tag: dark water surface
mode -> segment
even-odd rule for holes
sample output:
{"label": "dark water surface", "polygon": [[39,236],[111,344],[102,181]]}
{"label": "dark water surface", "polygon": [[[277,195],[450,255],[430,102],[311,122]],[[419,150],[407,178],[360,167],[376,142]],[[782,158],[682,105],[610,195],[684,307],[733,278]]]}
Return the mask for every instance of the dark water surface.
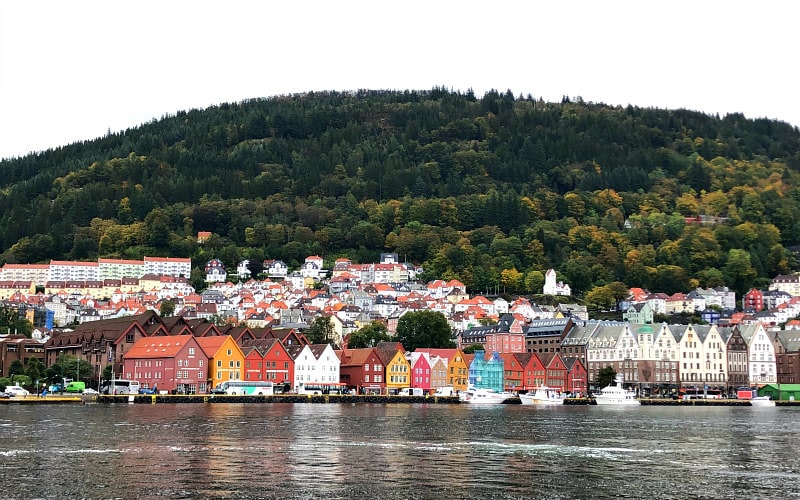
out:
{"label": "dark water surface", "polygon": [[426,498],[664,498],[800,498],[800,408],[694,407],[640,407],[620,409],[604,407],[535,408],[518,405],[493,406],[400,404],[212,404],[104,405],[93,404],[82,406],[0,406],[0,498],[382,498],[387,499]]}

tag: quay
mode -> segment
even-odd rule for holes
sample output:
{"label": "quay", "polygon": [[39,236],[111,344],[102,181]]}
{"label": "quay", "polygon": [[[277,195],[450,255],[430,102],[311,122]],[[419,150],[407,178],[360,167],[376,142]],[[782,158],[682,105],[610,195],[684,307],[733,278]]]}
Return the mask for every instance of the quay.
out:
{"label": "quay", "polygon": [[[206,394],[182,395],[165,394],[153,395],[138,394],[134,395],[49,395],[44,397],[34,396],[0,399],[0,405],[22,404],[26,405],[45,404],[81,404],[94,403],[109,404],[114,403],[123,404],[170,404],[193,403],[215,404],[238,403],[297,403],[330,404],[340,403],[349,404],[367,403],[378,404],[422,403],[433,404],[462,404],[457,396],[407,396],[385,395],[351,395],[347,394],[313,395],[284,394],[265,396],[218,395]],[[745,399],[688,399],[644,398],[639,400],[642,406],[677,406],[686,407],[709,406],[724,406],[751,407],[750,401]],[[569,398],[564,400],[564,405],[572,406],[579,405],[596,405],[593,398]],[[775,401],[777,407],[800,407],[800,401]],[[519,398],[510,398],[503,404],[520,404]]]}
{"label": "quay", "polygon": [[83,396],[79,395],[71,396],[52,396],[50,395],[42,397],[42,396],[31,395],[26,397],[0,398],[0,405],[5,405],[20,404],[24,405],[39,404],[80,404],[90,399],[89,396]]}
{"label": "quay", "polygon": [[459,404],[458,396],[405,396],[333,394],[327,395],[313,395],[285,394],[261,396],[221,395],[204,394],[186,395],[173,395],[169,394],[149,395],[136,394],[138,395],[100,395],[92,396],[92,401],[99,403],[125,403],[146,404],[171,403],[201,403],[214,404],[237,403],[315,403],[319,404],[338,403],[376,403],[380,404],[407,403]]}

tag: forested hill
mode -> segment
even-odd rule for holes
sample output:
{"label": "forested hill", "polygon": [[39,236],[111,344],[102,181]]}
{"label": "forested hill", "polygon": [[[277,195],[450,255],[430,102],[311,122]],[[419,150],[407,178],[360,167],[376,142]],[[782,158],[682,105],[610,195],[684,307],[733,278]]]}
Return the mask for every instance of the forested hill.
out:
{"label": "forested hill", "polygon": [[[667,292],[726,284],[740,292],[796,267],[790,248],[800,243],[800,130],[785,123],[733,115],[721,118],[690,111],[610,106],[567,99],[557,104],[493,91],[481,97],[434,88],[430,91],[375,91],[315,93],[268,98],[183,112],[117,134],[0,163],[0,258],[7,263],[34,263],[58,259],[91,260],[101,257],[137,259],[150,255],[193,258],[195,285],[201,285],[200,269],[214,256],[233,268],[239,260],[281,259],[293,267],[309,255],[321,255],[329,263],[343,255],[357,262],[374,262],[381,252],[396,252],[404,260],[424,265],[427,278],[458,278],[474,291],[490,289],[526,293],[541,291],[542,272],[551,267],[579,294],[612,281]],[[197,243],[197,231],[212,231],[214,236],[202,246]]]}

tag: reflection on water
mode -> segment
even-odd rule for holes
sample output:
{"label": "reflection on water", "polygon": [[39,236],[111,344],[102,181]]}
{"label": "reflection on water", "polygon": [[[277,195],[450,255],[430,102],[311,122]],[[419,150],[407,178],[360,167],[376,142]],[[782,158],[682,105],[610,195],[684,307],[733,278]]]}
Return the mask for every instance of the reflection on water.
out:
{"label": "reflection on water", "polygon": [[796,409],[638,407],[623,409],[599,407],[540,408],[517,405],[492,406],[401,404],[162,404],[156,405],[0,406],[0,466],[1,498],[116,498],[147,497],[194,498],[640,498],[787,498],[800,476],[800,464],[794,452]]}

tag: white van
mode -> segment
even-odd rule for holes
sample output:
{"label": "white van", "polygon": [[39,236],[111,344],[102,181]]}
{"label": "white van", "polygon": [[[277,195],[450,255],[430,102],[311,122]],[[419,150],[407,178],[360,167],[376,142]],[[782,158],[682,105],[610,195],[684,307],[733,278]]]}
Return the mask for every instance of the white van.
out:
{"label": "white van", "polygon": [[421,388],[404,388],[399,391],[398,395],[401,396],[424,396],[423,389]]}
{"label": "white van", "polygon": [[438,387],[434,393],[434,396],[456,396],[456,392],[452,386],[444,386],[446,387]]}

